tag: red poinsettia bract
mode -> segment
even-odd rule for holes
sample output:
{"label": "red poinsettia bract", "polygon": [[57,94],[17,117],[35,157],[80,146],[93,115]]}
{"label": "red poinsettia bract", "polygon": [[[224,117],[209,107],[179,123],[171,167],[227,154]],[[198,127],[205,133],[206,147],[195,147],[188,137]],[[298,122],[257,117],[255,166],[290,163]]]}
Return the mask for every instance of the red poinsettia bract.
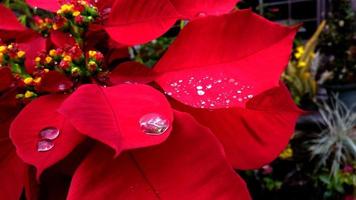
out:
{"label": "red poinsettia bract", "polygon": [[[178,19],[182,18],[191,20],[152,70],[142,69],[142,65],[132,62],[124,63],[111,73],[111,87],[105,87],[95,84],[80,85],[72,94],[53,94],[37,98],[30,103],[19,113],[11,124],[10,137],[15,145],[18,156],[25,162],[37,167],[37,179],[47,169],[65,158],[87,138],[97,141],[74,172],[67,199],[251,199],[244,181],[234,172],[233,168],[244,169],[257,168],[273,160],[283,149],[293,132],[295,122],[300,112],[289,96],[288,90],[280,83],[279,78],[288,61],[291,47],[296,28],[285,27],[270,22],[246,10],[223,14],[231,10],[236,1],[200,1],[196,3],[189,1],[129,1],[116,0],[114,4],[105,29],[114,40],[126,44],[141,43],[155,38],[163,33]],[[14,182],[9,176],[4,176],[0,181],[6,183],[11,183],[2,193],[7,195],[7,199],[18,199],[26,177],[23,173],[19,173]],[[4,171],[23,170],[24,165],[15,155],[11,146],[6,160],[0,159],[0,166]],[[9,83],[5,83],[0,87],[5,87]],[[5,131],[4,140],[8,139]],[[49,6],[48,10],[56,10]],[[3,72],[5,78],[7,72]]]}

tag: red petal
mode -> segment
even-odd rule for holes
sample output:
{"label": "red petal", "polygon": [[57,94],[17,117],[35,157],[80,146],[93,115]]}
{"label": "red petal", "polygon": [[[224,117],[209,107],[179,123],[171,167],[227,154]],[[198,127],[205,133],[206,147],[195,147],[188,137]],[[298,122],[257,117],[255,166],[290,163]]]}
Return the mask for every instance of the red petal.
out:
{"label": "red petal", "polygon": [[25,175],[25,164],[20,160],[16,154],[15,149],[11,141],[8,137],[8,131],[11,120],[6,121],[2,121],[0,124],[0,185],[1,185],[0,189],[1,199],[12,200],[16,200],[20,199],[24,183],[23,182]]}
{"label": "red petal", "polygon": [[0,4],[0,30],[11,31],[25,31],[26,29],[26,27],[20,23],[17,19],[17,18],[13,11]]}
{"label": "red petal", "polygon": [[125,153],[116,159],[113,159],[110,151],[99,146],[92,151],[77,170],[73,178],[70,189],[68,200],[85,199],[168,199],[172,200],[179,199],[233,199],[246,200],[250,198],[244,182],[230,167],[226,161],[222,150],[218,141],[214,138],[209,130],[199,124],[190,116],[184,113],[176,112],[173,131],[167,141],[157,146],[138,150]]}
{"label": "red petal", "polygon": [[12,84],[14,80],[12,73],[10,69],[6,67],[0,67],[0,92],[1,92],[9,88]]}
{"label": "red petal", "polygon": [[281,26],[266,20],[254,14],[249,10],[243,10],[231,14],[215,17],[207,17],[199,20],[195,20],[187,25],[162,58],[154,68],[156,72],[161,74],[157,79],[157,83],[169,94],[183,103],[195,107],[210,108],[212,109],[238,106],[243,107],[248,100],[262,92],[278,85],[280,76],[288,62],[291,48],[296,29]]}
{"label": "red petal", "polygon": [[112,84],[118,84],[130,82],[137,83],[148,83],[153,81],[154,79],[153,71],[149,68],[144,65],[137,62],[125,62],[116,67],[111,73],[109,77]]}
{"label": "red petal", "polygon": [[166,0],[153,1],[149,0],[118,0],[114,3],[108,22],[108,26],[106,30],[111,37],[113,39],[119,43],[129,45],[145,43],[160,36],[170,28],[180,16],[176,11],[173,5]]}
{"label": "red petal", "polygon": [[258,168],[270,162],[277,157],[287,144],[294,131],[296,121],[301,112],[296,106],[291,98],[287,89],[281,86],[267,91],[252,99],[248,104],[246,109],[239,108],[219,109],[211,111],[203,109],[195,109],[181,104],[177,106],[181,109],[194,115],[197,120],[205,126],[209,127],[222,143],[225,149],[227,156],[234,167],[241,169],[247,169]]}
{"label": "red petal", "polygon": [[67,33],[64,33],[60,31],[52,31],[50,35],[50,36],[52,43],[54,43],[55,46],[58,47],[62,48],[71,47],[76,43],[74,38],[69,35],[71,34]]}
{"label": "red petal", "polygon": [[35,57],[39,55],[39,53],[46,50],[46,39],[36,33],[32,32],[29,32],[27,36],[24,38],[19,39],[17,42],[19,43],[20,49],[25,51],[26,53],[26,58],[25,62],[26,70],[29,73],[33,73],[35,64],[34,59],[35,61]]}
{"label": "red petal", "polygon": [[[41,97],[33,101],[22,110],[20,114],[16,117],[11,126],[10,131],[11,138],[15,145],[16,146],[18,155],[26,162],[33,165],[37,168],[37,178],[46,169],[62,159],[66,156],[83,140],[83,136],[77,132],[71,124],[61,115],[56,112],[56,110],[62,103],[67,96],[63,95],[50,95]],[[40,131],[49,127],[59,128],[60,134],[56,139],[52,140],[54,147],[48,151],[42,152],[37,151],[38,142],[41,140]]]}
{"label": "red petal", "polygon": [[28,4],[32,7],[36,7],[39,8],[53,12],[55,12],[60,9],[60,5],[59,0],[26,0],[27,4]]}
{"label": "red petal", "polygon": [[66,91],[73,87],[73,83],[63,74],[57,71],[49,71],[47,74],[46,72],[42,78],[42,79],[38,88],[38,90],[46,92],[57,92]]}
{"label": "red petal", "polygon": [[108,22],[109,26],[105,29],[111,37],[118,42],[124,44],[131,45],[145,43],[160,36],[168,30],[175,22],[177,20],[181,18],[192,18],[203,15],[216,15],[225,13],[233,9],[237,1],[238,0],[222,0],[218,1],[208,0],[199,0],[195,1],[187,0],[161,0],[157,1],[145,0],[117,0],[113,6]]}
{"label": "red petal", "polygon": [[103,88],[97,85],[86,85],[79,88],[64,102],[59,111],[72,121],[73,125],[82,133],[87,135],[104,143],[115,149],[118,155],[122,150],[148,146],[161,143],[168,137],[171,127],[161,135],[147,135],[141,130],[139,122],[142,116],[151,113],[158,113],[170,122],[173,120],[172,111],[169,104],[166,99],[162,94],[150,87],[145,85],[132,84],[122,84],[113,87]]}

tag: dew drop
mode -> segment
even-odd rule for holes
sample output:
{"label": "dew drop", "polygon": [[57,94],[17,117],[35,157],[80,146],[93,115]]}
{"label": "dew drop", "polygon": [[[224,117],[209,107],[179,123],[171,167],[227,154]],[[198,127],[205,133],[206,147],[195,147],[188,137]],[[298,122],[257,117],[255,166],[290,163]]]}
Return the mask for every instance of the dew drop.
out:
{"label": "dew drop", "polygon": [[206,86],[207,89],[211,89],[212,87],[212,85],[210,84]]}
{"label": "dew drop", "polygon": [[247,96],[249,99],[253,98],[253,95],[249,95]]}
{"label": "dew drop", "polygon": [[39,132],[40,138],[41,136],[41,139],[53,140],[57,138],[60,134],[60,132],[58,128],[52,127],[48,127],[43,129]]}
{"label": "dew drop", "polygon": [[53,142],[49,140],[43,139],[44,140],[40,140],[37,144],[37,151],[40,152],[46,152],[52,149],[54,146]]}
{"label": "dew drop", "polygon": [[240,90],[238,90],[237,93],[240,94],[243,92]]}
{"label": "dew drop", "polygon": [[166,118],[159,114],[155,113],[149,113],[140,118],[139,123],[141,128],[143,132],[149,135],[160,135],[164,133],[169,127],[169,122]]}
{"label": "dew drop", "polygon": [[200,86],[195,87],[199,90],[201,90],[203,87],[199,85]]}
{"label": "dew drop", "polygon": [[199,17],[204,17],[208,15],[204,12],[200,12],[196,15]]}
{"label": "dew drop", "polygon": [[197,94],[201,96],[205,94],[206,93],[202,90],[198,90],[197,93]]}

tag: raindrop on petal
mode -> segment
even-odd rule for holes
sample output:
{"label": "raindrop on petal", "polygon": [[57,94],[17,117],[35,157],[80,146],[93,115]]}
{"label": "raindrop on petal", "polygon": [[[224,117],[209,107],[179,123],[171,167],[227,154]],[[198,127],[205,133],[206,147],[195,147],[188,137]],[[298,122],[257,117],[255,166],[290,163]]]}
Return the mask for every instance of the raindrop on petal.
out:
{"label": "raindrop on petal", "polygon": [[39,133],[39,134],[42,139],[53,140],[57,138],[60,134],[60,133],[59,129],[58,129],[54,127],[49,127],[42,129]]}
{"label": "raindrop on petal", "polygon": [[205,94],[206,93],[202,90],[198,90],[197,93],[197,94],[201,96]]}
{"label": "raindrop on petal", "polygon": [[164,133],[169,127],[170,126],[169,123],[168,119],[161,115],[156,113],[149,113],[140,118],[139,122],[140,126],[144,133],[151,135],[160,135]]}
{"label": "raindrop on petal", "polygon": [[54,146],[53,142],[49,140],[43,139],[45,140],[40,140],[37,145],[37,151],[40,152],[46,152],[52,149]]}

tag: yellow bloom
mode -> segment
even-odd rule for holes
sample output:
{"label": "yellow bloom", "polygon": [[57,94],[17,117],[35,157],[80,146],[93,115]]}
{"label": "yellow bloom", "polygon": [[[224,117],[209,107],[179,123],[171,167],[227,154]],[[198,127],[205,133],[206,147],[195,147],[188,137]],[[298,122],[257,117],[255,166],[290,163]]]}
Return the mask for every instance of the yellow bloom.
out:
{"label": "yellow bloom", "polygon": [[292,157],[293,155],[293,151],[289,145],[279,156],[281,159],[288,159]]}
{"label": "yellow bloom", "polygon": [[303,68],[307,66],[307,63],[303,61],[299,61],[298,63],[298,67]]}

